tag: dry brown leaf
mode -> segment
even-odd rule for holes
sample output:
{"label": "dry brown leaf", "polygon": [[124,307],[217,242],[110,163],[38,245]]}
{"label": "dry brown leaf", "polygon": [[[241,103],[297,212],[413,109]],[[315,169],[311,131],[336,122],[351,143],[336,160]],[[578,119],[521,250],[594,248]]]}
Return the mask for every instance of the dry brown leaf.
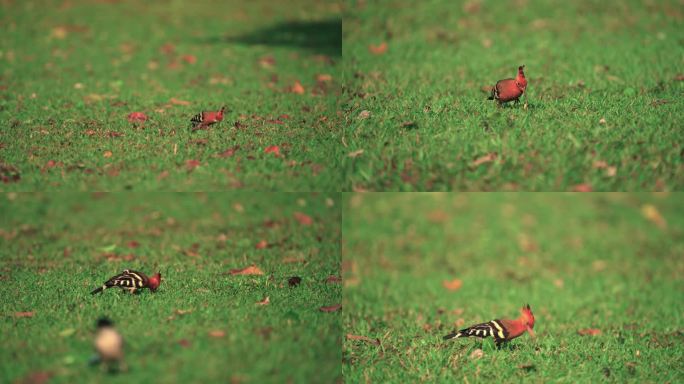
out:
{"label": "dry brown leaf", "polygon": [[497,159],[497,154],[496,152],[492,152],[482,156],[473,161],[471,164],[472,167],[478,167],[479,165],[491,162]]}
{"label": "dry brown leaf", "polygon": [[221,330],[213,330],[208,333],[209,335],[210,336],[214,338],[221,338],[225,336],[226,335],[225,331]]}
{"label": "dry brown leaf", "polygon": [[34,316],[35,312],[33,311],[29,311],[27,312],[15,312],[14,315],[15,317],[22,318],[29,318]]}
{"label": "dry brown leaf", "polygon": [[318,74],[316,77],[316,81],[319,82],[329,82],[333,79],[331,75],[327,74]]}
{"label": "dry brown leaf", "polygon": [[296,220],[301,224],[307,226],[309,226],[313,224],[313,219],[309,216],[303,213],[299,212],[295,212],[293,215],[295,219]]}
{"label": "dry brown leaf", "polygon": [[186,106],[192,104],[188,101],[182,100],[174,98],[172,98],[171,97],[170,102],[172,105],[181,105]]}
{"label": "dry brown leaf", "polygon": [[341,304],[337,304],[335,305],[327,306],[323,306],[319,308],[320,311],[325,312],[334,312],[339,310],[342,308]]}
{"label": "dry brown leaf", "polygon": [[290,91],[292,93],[299,94],[303,94],[305,93],[305,89],[301,83],[300,81],[295,81],[293,85],[291,86]]}
{"label": "dry brown leaf", "polygon": [[105,158],[109,158],[112,157],[113,153],[111,151],[107,150],[108,151],[105,151],[103,155]]}
{"label": "dry brown leaf", "polygon": [[255,304],[259,305],[268,305],[270,303],[270,299],[269,296],[266,296],[265,298]]}
{"label": "dry brown leaf", "polygon": [[375,339],[365,336],[359,335],[347,334],[346,337],[347,340],[363,341],[374,345],[380,345],[380,340],[376,338]]}
{"label": "dry brown leaf", "polygon": [[475,349],[469,356],[470,359],[472,360],[476,360],[482,358],[484,354],[482,350],[482,349],[477,348],[479,349]]}
{"label": "dry brown leaf", "polygon": [[375,55],[379,55],[384,54],[387,50],[389,45],[385,42],[380,43],[382,44],[376,45],[370,44],[368,47],[369,52],[370,52]]}
{"label": "dry brown leaf", "polygon": [[262,270],[255,265],[252,265],[245,268],[239,269],[232,269],[230,272],[231,275],[263,275],[264,273]]}
{"label": "dry brown leaf", "polygon": [[443,287],[450,291],[455,291],[461,288],[462,284],[462,280],[458,279],[453,279],[455,280],[447,280],[443,281]]}
{"label": "dry brown leaf", "polygon": [[661,229],[664,229],[668,226],[666,221],[655,206],[651,204],[646,204],[641,207],[641,212],[643,216],[654,224]]}
{"label": "dry brown leaf", "polygon": [[369,118],[371,116],[371,112],[367,110],[363,110],[358,114],[357,118],[360,119],[360,120]]}
{"label": "dry brown leaf", "polygon": [[360,150],[353,151],[348,154],[348,157],[355,158],[363,154],[364,153],[364,149],[358,149]]}
{"label": "dry brown leaf", "polygon": [[587,183],[582,183],[584,184],[578,184],[571,187],[573,188],[571,188],[573,192],[592,192],[593,190],[592,186],[591,185]]}
{"label": "dry brown leaf", "polygon": [[201,162],[198,160],[190,159],[192,160],[187,160],[185,164],[186,164],[186,169],[189,171],[191,171],[201,165]]}
{"label": "dry brown leaf", "polygon": [[597,329],[590,328],[588,329],[584,329],[578,330],[578,334],[582,336],[594,336],[599,335],[602,333],[601,330]]}
{"label": "dry brown leaf", "polygon": [[190,310],[178,309],[173,312],[178,315],[183,315],[187,314],[192,313],[192,310]]}
{"label": "dry brown leaf", "polygon": [[262,239],[262,240],[258,242],[255,246],[256,249],[264,249],[268,247],[268,243],[267,241]]}
{"label": "dry brown leaf", "polygon": [[342,278],[337,276],[331,275],[326,279],[326,283],[340,283],[342,282]]}

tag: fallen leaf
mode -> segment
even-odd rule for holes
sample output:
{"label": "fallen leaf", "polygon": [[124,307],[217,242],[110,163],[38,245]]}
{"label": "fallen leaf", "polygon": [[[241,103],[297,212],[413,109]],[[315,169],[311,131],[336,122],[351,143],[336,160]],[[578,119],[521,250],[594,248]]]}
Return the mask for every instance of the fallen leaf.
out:
{"label": "fallen leaf", "polygon": [[347,340],[362,341],[367,342],[374,345],[380,345],[380,340],[376,338],[375,339],[365,336],[349,334],[347,334],[346,337]]}
{"label": "fallen leaf", "polygon": [[296,82],[290,87],[290,92],[292,93],[299,94],[303,94],[305,93],[305,89],[302,84],[298,81],[294,81]]}
{"label": "fallen leaf", "polygon": [[337,276],[331,275],[326,279],[326,283],[340,283],[342,282],[342,278]]}
{"label": "fallen leaf", "polygon": [[140,243],[134,240],[127,242],[127,247],[132,248],[136,248],[140,246]]}
{"label": "fallen leaf", "polygon": [[385,42],[383,42],[378,45],[369,44],[368,48],[369,52],[370,52],[375,55],[379,55],[384,54],[387,50],[389,45]]}
{"label": "fallen leaf", "polygon": [[178,341],[178,344],[185,348],[189,348],[191,346],[191,342],[189,340],[185,339],[182,339]]}
{"label": "fallen leaf", "polygon": [[276,63],[275,59],[271,56],[266,56],[259,58],[258,62],[261,67],[264,68],[269,68],[273,67]]}
{"label": "fallen leaf", "polygon": [[224,158],[228,157],[232,157],[235,153],[240,147],[239,146],[235,146],[235,147],[230,148],[221,153],[220,153],[216,156]]}
{"label": "fallen leaf", "polygon": [[665,229],[667,227],[667,223],[663,217],[655,206],[651,204],[646,204],[641,207],[641,212],[644,217],[645,218],[650,221],[654,224],[661,229]]}
{"label": "fallen leaf", "polygon": [[48,382],[53,375],[53,372],[43,371],[39,371],[37,372],[33,372],[27,375],[20,380],[15,381],[15,383],[30,384],[44,384]]}
{"label": "fallen leaf", "polygon": [[270,299],[269,296],[266,296],[264,299],[256,303],[258,305],[268,305],[270,303]]}
{"label": "fallen leaf", "polygon": [[592,186],[590,184],[586,183],[581,183],[583,184],[579,184],[572,186],[571,190],[574,192],[592,192],[593,190]]}
{"label": "fallen leaf", "polygon": [[177,315],[183,315],[187,314],[192,313],[192,310],[177,309],[173,312]]}
{"label": "fallen leaf", "polygon": [[186,164],[186,169],[189,171],[191,171],[198,167],[201,163],[197,160],[191,159],[192,160],[187,160],[185,164]]}
{"label": "fallen leaf", "polygon": [[127,117],[128,121],[131,123],[139,122],[143,122],[147,120],[147,116],[144,113],[140,112],[131,112]]}
{"label": "fallen leaf", "polygon": [[295,212],[293,215],[295,219],[296,220],[301,224],[307,226],[309,226],[313,224],[313,219],[309,216],[303,213],[299,212]]}
{"label": "fallen leaf", "polygon": [[221,338],[225,336],[226,335],[225,331],[221,330],[213,330],[208,333],[209,335],[210,336],[214,338]]}
{"label": "fallen leaf", "polygon": [[280,155],[280,151],[279,146],[273,145],[265,148],[264,152],[267,153],[274,153],[275,156],[279,156]]}
{"label": "fallen leaf", "polygon": [[601,330],[597,329],[593,329],[591,328],[589,329],[582,329],[578,331],[578,334],[582,336],[594,336],[599,335],[602,333]]}
{"label": "fallen leaf", "polygon": [[45,165],[44,167],[49,169],[55,167],[57,164],[57,162],[53,160],[49,160]]}
{"label": "fallen leaf", "polygon": [[73,328],[68,328],[59,332],[59,336],[64,337],[68,337],[74,334],[77,331]]}
{"label": "fallen leaf", "polygon": [[358,114],[357,118],[360,119],[360,120],[369,118],[371,116],[371,112],[367,110],[363,110]]}
{"label": "fallen leaf", "polygon": [[171,104],[176,105],[181,105],[186,106],[192,104],[188,101],[180,100],[175,98],[171,98],[170,101]]}
{"label": "fallen leaf", "polygon": [[157,176],[157,181],[160,181],[164,179],[170,175],[169,171],[165,171],[167,170],[163,171]]}
{"label": "fallen leaf", "polygon": [[342,308],[341,304],[337,304],[335,305],[327,306],[323,306],[319,308],[320,311],[325,312],[334,312],[339,310]]}
{"label": "fallen leaf", "polygon": [[527,364],[518,365],[518,368],[522,370],[529,371],[536,370],[535,364],[529,363]]}
{"label": "fallen leaf", "polygon": [[599,121],[599,124],[601,124],[605,125],[607,122],[605,118],[601,118]]}
{"label": "fallen leaf", "polygon": [[295,276],[288,278],[288,284],[290,287],[294,287],[298,286],[301,282],[301,277]]}
{"label": "fallen leaf", "polygon": [[256,249],[264,249],[268,247],[268,243],[267,241],[262,239],[262,240],[259,241],[255,246]]}
{"label": "fallen leaf", "polygon": [[458,279],[453,279],[455,280],[447,281],[449,280],[443,281],[443,287],[450,291],[455,291],[461,288],[462,284],[462,280]]}
{"label": "fallen leaf", "polygon": [[479,349],[475,349],[469,356],[470,359],[472,360],[476,360],[482,358],[484,354],[482,350],[482,349],[477,348]]}
{"label": "fallen leaf", "polygon": [[318,74],[316,77],[316,81],[319,82],[329,82],[333,79],[331,75],[327,74]]}
{"label": "fallen leaf", "polygon": [[262,275],[264,274],[262,270],[255,265],[253,265],[240,269],[232,269],[230,272],[231,275]]}
{"label": "fallen leaf", "polygon": [[348,154],[348,157],[355,158],[359,156],[364,153],[364,149],[358,149],[360,150],[353,151]]}
{"label": "fallen leaf", "polygon": [[103,155],[105,158],[109,158],[112,157],[113,153],[111,151],[107,150],[108,151],[105,151]]}
{"label": "fallen leaf", "polygon": [[189,54],[181,56],[181,60],[189,64],[195,64],[197,60],[196,56]]}
{"label": "fallen leaf", "polygon": [[472,167],[478,167],[479,165],[491,162],[497,159],[497,154],[496,152],[492,152],[482,156],[474,160],[471,164]]}
{"label": "fallen leaf", "polygon": [[674,79],[677,81],[684,81],[684,74],[680,74],[676,75]]}
{"label": "fallen leaf", "polygon": [[34,311],[29,311],[31,312],[15,312],[14,315],[15,317],[22,318],[28,318],[33,317],[35,313]]}

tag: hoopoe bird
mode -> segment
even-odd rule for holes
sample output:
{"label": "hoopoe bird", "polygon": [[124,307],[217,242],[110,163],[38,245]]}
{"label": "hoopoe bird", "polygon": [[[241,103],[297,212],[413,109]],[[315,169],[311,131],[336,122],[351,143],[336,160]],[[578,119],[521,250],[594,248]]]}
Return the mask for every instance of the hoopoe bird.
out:
{"label": "hoopoe bird", "polygon": [[118,369],[126,371],[127,367],[124,361],[124,341],[122,335],[115,329],[111,320],[105,317],[101,317],[97,322],[97,326],[94,342],[94,346],[98,356],[90,363],[100,363],[102,368],[110,370],[113,368],[113,364],[116,364]]}
{"label": "hoopoe bird", "polygon": [[203,111],[197,114],[191,119],[192,127],[193,131],[201,129],[204,129],[209,126],[219,122],[223,120],[223,115],[226,108],[224,105],[219,111]]}
{"label": "hoopoe bird", "polygon": [[496,319],[488,322],[477,324],[442,337],[446,340],[462,337],[481,337],[479,338],[493,337],[497,347],[500,347],[502,343],[507,342],[522,335],[526,330],[532,338],[535,336],[533,330],[535,319],[529,305],[522,306],[520,318],[514,320],[504,319]]}
{"label": "hoopoe bird", "polygon": [[126,269],[122,273],[112,277],[101,286],[92,291],[91,294],[95,294],[103,291],[108,288],[117,287],[128,290],[131,294],[135,293],[138,289],[148,288],[153,292],[155,292],[161,283],[161,273],[159,272],[153,276],[149,277],[142,273],[137,271]]}
{"label": "hoopoe bird", "polygon": [[491,94],[488,98],[488,100],[496,100],[499,106],[506,102],[512,101],[519,102],[519,98],[523,95],[526,90],[527,85],[527,81],[524,74],[524,65],[518,67],[518,73],[515,79],[508,78],[508,79],[499,80],[491,90]]}

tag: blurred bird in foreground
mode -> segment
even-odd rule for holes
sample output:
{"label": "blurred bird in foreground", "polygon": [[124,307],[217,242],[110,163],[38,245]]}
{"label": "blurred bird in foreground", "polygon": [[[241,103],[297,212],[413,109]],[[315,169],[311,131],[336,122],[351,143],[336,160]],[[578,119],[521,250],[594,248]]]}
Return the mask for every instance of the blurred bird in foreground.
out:
{"label": "blurred bird in foreground", "polygon": [[97,322],[97,328],[94,343],[98,356],[91,361],[91,364],[101,364],[101,369],[111,371],[115,368],[120,371],[127,371],[127,367],[124,361],[124,353],[123,349],[124,343],[123,338],[119,332],[115,329],[111,320],[105,317],[101,317]]}
{"label": "blurred bird in foreground", "polygon": [[535,336],[533,330],[535,319],[529,304],[522,307],[520,317],[514,320],[504,319],[498,320],[498,319],[483,323],[477,324],[472,326],[450,334],[443,337],[444,340],[462,337],[471,337],[473,336],[482,338],[493,337],[497,347],[500,347],[502,343],[507,342],[522,335],[526,330],[532,338]]}
{"label": "blurred bird in foreground", "polygon": [[506,102],[514,101],[518,103],[520,98],[526,90],[527,84],[523,69],[524,69],[524,64],[518,68],[518,73],[515,79],[508,78],[508,79],[499,80],[491,90],[491,94],[488,100],[497,100],[499,106]]}

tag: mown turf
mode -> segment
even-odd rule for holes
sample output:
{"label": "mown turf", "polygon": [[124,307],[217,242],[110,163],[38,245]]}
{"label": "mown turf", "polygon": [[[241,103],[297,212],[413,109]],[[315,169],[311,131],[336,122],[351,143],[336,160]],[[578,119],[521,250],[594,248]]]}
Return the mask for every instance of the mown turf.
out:
{"label": "mown turf", "polygon": [[[342,176],[339,171],[339,121],[336,107],[340,95],[341,19],[337,3],[319,1],[204,1],[188,4],[184,2],[78,1],[11,1],[0,4],[0,22],[3,26],[0,44],[0,167],[2,191],[83,190],[149,190],[180,191],[240,189],[289,191],[306,190],[339,190]],[[190,119],[201,110],[216,110],[225,104],[229,110],[221,124],[206,131],[190,132]],[[126,121],[130,112],[144,112],[150,119],[143,125]],[[279,146],[280,156],[264,151],[271,146]],[[301,93],[291,92],[297,80],[302,84]]]}
{"label": "mown turf", "polygon": [[[345,334],[369,337],[371,342],[345,339],[343,350],[343,374],[347,382],[638,382],[681,382],[684,378],[682,282],[684,242],[684,203],[681,195],[611,194],[572,195],[562,194],[394,194],[347,194],[343,211],[343,274],[345,279],[343,325]],[[497,351],[492,342],[466,338],[444,342],[440,338],[456,328],[500,317],[516,317],[522,304],[530,303],[536,317],[536,340],[525,335]],[[450,292],[443,283],[460,279],[462,288]],[[599,329],[598,336],[579,336],[578,330]],[[484,350],[481,358],[470,357],[476,349]]]}
{"label": "mown turf", "polygon": [[[330,276],[339,276],[340,204],[338,195],[310,194],[135,194],[9,194],[0,195],[0,302],[2,345],[0,349],[0,382],[12,382],[23,379],[33,382],[49,376],[54,383],[111,381],[124,383],[225,382],[333,382],[341,379],[341,325],[339,312],[321,312],[320,307],[341,304],[341,284],[327,281]],[[129,372],[110,375],[86,364],[93,353],[92,341],[95,322],[103,314],[113,319],[125,338]],[[147,272],[161,270],[164,280],[158,291],[131,295],[114,288],[94,297],[88,293],[108,278],[128,267]],[[264,275],[234,276],[228,272],[254,264],[262,270]],[[301,277],[301,285],[290,287],[287,280],[294,276]],[[266,240],[268,248],[256,249],[261,240]],[[256,304],[267,296],[271,303],[267,305]],[[226,333],[221,337],[211,336],[212,330]],[[21,312],[31,312],[31,317],[22,317]]]}
{"label": "mown turf", "polygon": [[[345,190],[403,191],[410,190],[572,190],[631,191],[680,190],[683,186],[681,115],[683,110],[682,29],[684,14],[679,0],[618,2],[594,0],[563,2],[540,0],[500,2],[492,1],[420,1],[348,1],[344,15],[343,54],[344,60],[342,105],[347,117],[344,139],[348,156],[344,160]],[[519,65],[526,64],[529,104],[498,109],[493,101],[486,100],[486,89],[500,79],[514,77]]]}

